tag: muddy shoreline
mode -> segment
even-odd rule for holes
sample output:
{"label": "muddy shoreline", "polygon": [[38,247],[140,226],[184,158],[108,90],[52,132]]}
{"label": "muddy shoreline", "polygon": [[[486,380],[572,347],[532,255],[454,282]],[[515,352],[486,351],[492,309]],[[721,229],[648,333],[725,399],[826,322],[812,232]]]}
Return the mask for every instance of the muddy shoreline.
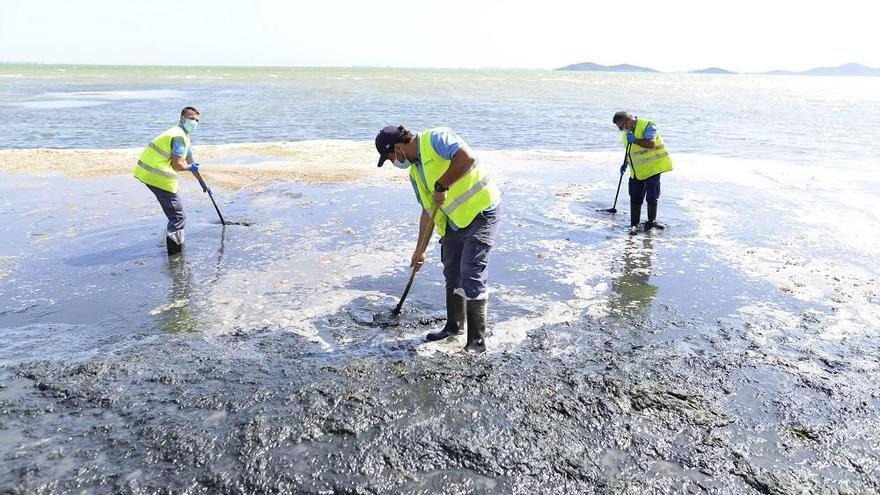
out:
{"label": "muddy shoreline", "polygon": [[[35,361],[4,371],[4,432],[19,431],[23,442],[5,457],[11,469],[1,482],[9,493],[55,493],[86,489],[119,493],[151,493],[166,490],[197,493],[376,493],[485,492],[514,493],[643,493],[647,490],[674,493],[866,493],[876,489],[880,465],[871,444],[876,435],[878,388],[856,391],[846,385],[862,372],[842,362],[829,362],[810,377],[751,343],[745,328],[706,328],[673,318],[664,322],[618,327],[589,324],[557,325],[535,330],[519,351],[472,359],[465,356],[418,358],[410,342],[385,346],[357,359],[329,355],[291,336],[266,332],[207,341],[187,336],[143,344],[118,356],[100,356],[78,363]],[[571,353],[549,357],[558,348],[593,349],[589,354]],[[704,347],[700,353],[668,352],[689,345]],[[730,347],[751,346],[746,355],[731,355]],[[779,385],[788,382],[797,394],[779,393]]]}

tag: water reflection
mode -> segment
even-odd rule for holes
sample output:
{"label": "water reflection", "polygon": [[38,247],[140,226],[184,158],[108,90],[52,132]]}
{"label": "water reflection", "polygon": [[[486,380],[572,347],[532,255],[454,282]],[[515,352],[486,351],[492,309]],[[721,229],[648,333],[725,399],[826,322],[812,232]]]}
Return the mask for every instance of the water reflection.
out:
{"label": "water reflection", "polygon": [[[198,284],[194,283],[194,269],[192,263],[188,260],[186,250],[178,254],[167,258],[167,270],[171,283],[169,291],[169,302],[163,306],[160,316],[161,327],[164,331],[173,332],[187,332],[197,330],[198,319],[194,313],[194,305],[193,301],[198,289]],[[212,276],[204,281],[204,285],[209,286],[215,283],[222,277],[224,266],[226,226],[221,224],[219,235],[219,242]]]}
{"label": "water reflection", "polygon": [[169,302],[163,311],[159,312],[160,324],[163,331],[174,333],[194,331],[196,327],[196,319],[192,310],[193,278],[192,268],[184,253],[168,257],[167,266],[171,282],[169,293]]}
{"label": "water reflection", "polygon": [[218,250],[217,259],[215,267],[215,275],[213,281],[215,282],[220,279],[222,272],[223,262],[225,250],[226,225],[221,223],[220,228],[220,237]]}
{"label": "water reflection", "polygon": [[639,236],[626,238],[623,254],[619,262],[621,263],[619,275],[612,280],[611,285],[613,294],[609,301],[609,310],[611,314],[642,319],[648,315],[658,288],[649,283],[654,252],[653,241],[650,236]]}

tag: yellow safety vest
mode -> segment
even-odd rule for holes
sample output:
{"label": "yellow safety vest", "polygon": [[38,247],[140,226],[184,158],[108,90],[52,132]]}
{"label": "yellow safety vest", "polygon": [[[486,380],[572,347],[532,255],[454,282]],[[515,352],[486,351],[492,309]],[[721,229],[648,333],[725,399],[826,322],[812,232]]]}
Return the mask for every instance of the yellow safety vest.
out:
{"label": "yellow safety vest", "polygon": [[[644,180],[660,173],[671,171],[673,167],[672,161],[660,135],[659,130],[654,137],[655,144],[655,148],[644,148],[634,143],[630,145],[629,152],[627,158],[630,164],[631,177],[634,177],[639,180]],[[649,123],[653,125],[653,121],[646,119],[637,119],[633,133],[637,139],[644,139],[644,133]],[[624,146],[628,145],[626,138],[626,132],[622,132],[622,139]]]}
{"label": "yellow safety vest", "polygon": [[152,140],[142,153],[134,171],[134,177],[144,183],[175,194],[179,189],[178,174],[171,164],[172,152],[171,142],[173,138],[180,137],[184,138],[185,147],[183,156],[185,157],[190,146],[190,140],[185,131],[180,126],[174,125]]}
{"label": "yellow safety vest", "polygon": [[[466,228],[480,212],[500,201],[500,191],[495,184],[484,172],[476,161],[468,172],[449,186],[444,204],[438,208],[434,220],[438,234],[443,237],[446,231],[447,217],[459,228]],[[435,207],[433,196],[434,184],[449,168],[451,161],[440,156],[434,149],[431,143],[431,135],[437,128],[419,133],[419,145],[422,174],[414,163],[410,168],[410,175],[416,184],[423,207],[430,211]]]}

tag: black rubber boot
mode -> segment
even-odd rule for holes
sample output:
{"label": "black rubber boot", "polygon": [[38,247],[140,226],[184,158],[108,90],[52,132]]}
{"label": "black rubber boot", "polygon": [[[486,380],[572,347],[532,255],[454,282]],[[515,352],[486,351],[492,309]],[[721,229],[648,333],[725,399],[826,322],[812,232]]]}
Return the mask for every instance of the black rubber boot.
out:
{"label": "black rubber boot", "polygon": [[166,244],[167,252],[169,256],[177,254],[182,251],[182,244],[179,244],[175,239],[170,236],[166,236]]}
{"label": "black rubber boot", "polygon": [[652,228],[663,229],[666,227],[661,224],[656,222],[657,210],[658,202],[648,202],[647,205],[647,209],[648,219],[644,227],[645,231],[652,229]]}
{"label": "black rubber boot", "polygon": [[485,342],[485,336],[487,312],[487,299],[469,300],[467,306],[467,343],[463,351],[473,354],[483,353],[486,349]]}
{"label": "black rubber boot", "polygon": [[629,234],[632,235],[638,233],[640,218],[641,206],[643,205],[640,203],[630,202],[630,213],[631,221]]}
{"label": "black rubber boot", "polygon": [[464,297],[454,293],[452,289],[446,288],[446,302],[447,320],[443,329],[439,331],[427,334],[426,341],[437,341],[456,336],[461,334],[465,324],[466,302]]}

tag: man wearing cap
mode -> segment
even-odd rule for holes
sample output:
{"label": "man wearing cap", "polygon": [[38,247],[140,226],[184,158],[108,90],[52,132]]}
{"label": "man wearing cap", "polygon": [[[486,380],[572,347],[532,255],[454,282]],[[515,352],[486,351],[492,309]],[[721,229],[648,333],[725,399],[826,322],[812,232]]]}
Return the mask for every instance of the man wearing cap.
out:
{"label": "man wearing cap", "polygon": [[186,171],[197,172],[200,164],[194,163],[190,140],[190,136],[198,126],[200,115],[197,109],[188,106],[181,111],[179,123],[165,131],[150,142],[142,153],[134,170],[134,177],[144,183],[157,199],[168,220],[167,227],[166,246],[169,256],[181,252],[184,241],[185,216],[179,194],[178,171]]}
{"label": "man wearing cap", "polygon": [[[440,331],[430,333],[425,337],[429,341],[436,341],[460,335],[467,323],[467,343],[464,350],[469,353],[477,354],[485,351],[488,262],[500,219],[500,191],[479,164],[467,144],[449,128],[440,127],[414,134],[403,126],[390,126],[381,129],[374,142],[380,155],[378,166],[390,159],[397,168],[409,170],[411,182],[422,209],[419,228],[419,240],[430,233],[432,218],[440,237],[441,257],[446,285],[447,323]],[[410,266],[419,269],[425,260],[426,243],[414,250]]]}
{"label": "man wearing cap", "polygon": [[648,119],[640,119],[625,111],[617,111],[613,117],[613,122],[622,133],[622,141],[627,150],[624,162],[620,170],[621,175],[630,167],[630,176],[628,184],[631,217],[630,234],[636,234],[639,229],[641,205],[647,198],[647,221],[644,225],[645,231],[655,228],[664,229],[663,225],[656,222],[658,201],[660,194],[660,174],[673,170],[672,161],[654,122]]}

